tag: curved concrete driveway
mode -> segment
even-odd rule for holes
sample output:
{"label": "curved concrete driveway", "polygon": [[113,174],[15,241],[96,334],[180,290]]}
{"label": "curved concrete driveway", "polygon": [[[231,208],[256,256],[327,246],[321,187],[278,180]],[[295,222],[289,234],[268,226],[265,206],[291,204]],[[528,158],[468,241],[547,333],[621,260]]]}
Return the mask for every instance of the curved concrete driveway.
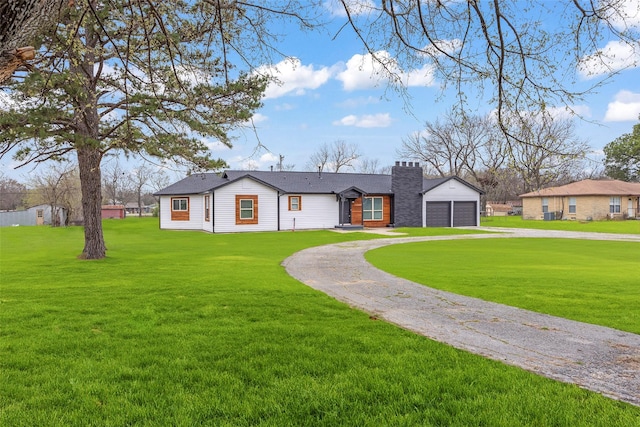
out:
{"label": "curved concrete driveway", "polygon": [[455,239],[483,239],[513,237],[542,237],[632,241],[640,242],[640,236],[531,230],[522,230],[487,228],[492,231],[504,231],[504,234],[492,234],[382,239],[342,243],[306,249],[287,258],[283,264],[289,274],[307,285],[380,318],[440,342],[537,373],[558,380],[571,383],[616,399],[640,406],[640,335],[551,316],[437,290],[388,274],[374,267],[363,258],[366,251],[388,245],[412,242]]}

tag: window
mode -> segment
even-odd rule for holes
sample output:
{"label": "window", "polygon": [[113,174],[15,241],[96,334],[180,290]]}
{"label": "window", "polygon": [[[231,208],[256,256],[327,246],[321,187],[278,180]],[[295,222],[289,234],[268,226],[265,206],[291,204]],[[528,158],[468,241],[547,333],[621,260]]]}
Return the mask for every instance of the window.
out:
{"label": "window", "polygon": [[574,197],[570,197],[569,200],[569,213],[571,214],[575,214],[576,212],[576,198]]}
{"label": "window", "polygon": [[545,213],[549,212],[548,207],[548,198],[544,197],[546,198],[542,198],[542,212]]}
{"label": "window", "polygon": [[189,197],[181,197],[179,198],[171,198],[171,220],[176,221],[189,221]]}
{"label": "window", "polygon": [[620,213],[621,211],[621,197],[610,197],[610,213]]}
{"label": "window", "polygon": [[288,207],[289,211],[300,211],[301,209],[301,197],[299,196],[289,196],[288,201]]}
{"label": "window", "polygon": [[383,201],[382,197],[363,197],[363,220],[383,220]]}
{"label": "window", "polygon": [[172,210],[175,211],[188,211],[188,198],[176,198],[172,199]]}
{"label": "window", "polygon": [[240,219],[243,220],[249,219],[253,219],[254,216],[253,205],[254,207],[253,200],[249,199],[243,199],[241,200],[240,201]]}
{"label": "window", "polygon": [[258,224],[258,195],[236,195],[236,224]]}
{"label": "window", "polygon": [[206,195],[204,199],[205,221],[210,221],[210,196]]}

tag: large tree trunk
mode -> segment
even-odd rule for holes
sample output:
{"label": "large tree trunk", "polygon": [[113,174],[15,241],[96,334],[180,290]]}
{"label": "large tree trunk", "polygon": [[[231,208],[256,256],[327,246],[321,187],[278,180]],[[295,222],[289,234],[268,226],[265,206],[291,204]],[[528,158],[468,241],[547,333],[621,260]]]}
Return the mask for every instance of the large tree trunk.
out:
{"label": "large tree trunk", "polygon": [[84,93],[78,97],[74,112],[76,125],[76,147],[81,187],[84,224],[85,246],[80,258],[87,259],[100,259],[106,257],[106,248],[104,241],[102,226],[101,209],[102,194],[101,187],[101,171],[100,166],[103,154],[101,147],[99,133],[100,119],[97,106],[96,79],[94,75],[95,49],[98,43],[98,38],[91,27],[85,27],[84,43],[85,49],[75,62],[72,57],[70,69],[73,75],[83,79]]}
{"label": "large tree trunk", "polygon": [[79,171],[80,175],[84,224],[85,246],[80,258],[87,259],[100,259],[106,257],[106,248],[104,242],[101,214],[101,175],[100,166],[102,155],[98,148],[88,146],[77,149]]}

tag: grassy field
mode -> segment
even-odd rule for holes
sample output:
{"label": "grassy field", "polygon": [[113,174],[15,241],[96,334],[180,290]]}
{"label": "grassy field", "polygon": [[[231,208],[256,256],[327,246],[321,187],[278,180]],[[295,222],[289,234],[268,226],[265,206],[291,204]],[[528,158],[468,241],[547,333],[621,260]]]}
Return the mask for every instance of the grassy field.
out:
{"label": "grassy field", "polygon": [[496,227],[521,228],[542,229],[573,231],[598,232],[622,234],[640,234],[640,221],[632,220],[620,221],[622,220],[602,221],[560,221],[523,220],[520,216],[499,216],[495,217],[481,217],[481,226]]}
{"label": "grassy field", "polygon": [[[212,235],[207,233],[159,231],[155,219],[130,219],[104,222],[108,258],[96,262],[75,259],[82,247],[81,228],[18,227],[0,229],[0,426],[186,426],[201,425],[224,426],[356,426],[475,425],[498,426],[634,426],[640,422],[639,408],[448,347],[371,318],[291,279],[280,265],[282,260],[302,247],[374,237],[365,233],[339,234],[328,231]],[[432,233],[460,231],[428,230]]]}
{"label": "grassy field", "polygon": [[396,275],[435,288],[584,322],[602,325],[640,334],[640,311],[636,302],[640,300],[637,271],[640,261],[640,242],[597,241],[562,239],[513,239],[422,242],[390,246],[367,252],[366,259],[377,267]]}

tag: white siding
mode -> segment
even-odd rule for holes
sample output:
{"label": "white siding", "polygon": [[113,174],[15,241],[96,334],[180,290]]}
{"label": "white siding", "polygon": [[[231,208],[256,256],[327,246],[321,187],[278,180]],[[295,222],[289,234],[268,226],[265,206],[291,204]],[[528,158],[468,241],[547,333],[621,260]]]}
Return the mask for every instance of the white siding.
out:
{"label": "white siding", "polygon": [[454,179],[451,179],[432,189],[423,195],[422,223],[424,228],[426,225],[426,209],[424,209],[425,203],[429,201],[475,201],[477,207],[477,218],[476,223],[480,225],[480,216],[479,212],[480,200],[480,193],[464,184]]}
{"label": "white siding", "polygon": [[[310,194],[286,194],[280,196],[280,230],[292,230],[295,217],[295,229],[321,229],[334,228],[339,222],[339,204],[334,195]],[[301,196],[301,206],[303,208],[299,211],[288,211],[288,201],[290,195]]]}
{"label": "white siding", "polygon": [[[215,190],[214,195],[213,217],[215,222],[213,231],[217,232],[274,231],[278,229],[277,219],[278,201],[277,191],[273,189],[248,178],[244,178]],[[236,224],[236,195],[258,195],[258,224]]]}
{"label": "white siding", "polygon": [[[203,230],[204,210],[203,202],[204,200],[204,196],[200,194],[194,194],[190,195],[170,196],[160,196],[160,228],[163,229],[190,230]],[[189,198],[189,221],[175,221],[171,220],[171,199],[175,197],[185,197]]]}

